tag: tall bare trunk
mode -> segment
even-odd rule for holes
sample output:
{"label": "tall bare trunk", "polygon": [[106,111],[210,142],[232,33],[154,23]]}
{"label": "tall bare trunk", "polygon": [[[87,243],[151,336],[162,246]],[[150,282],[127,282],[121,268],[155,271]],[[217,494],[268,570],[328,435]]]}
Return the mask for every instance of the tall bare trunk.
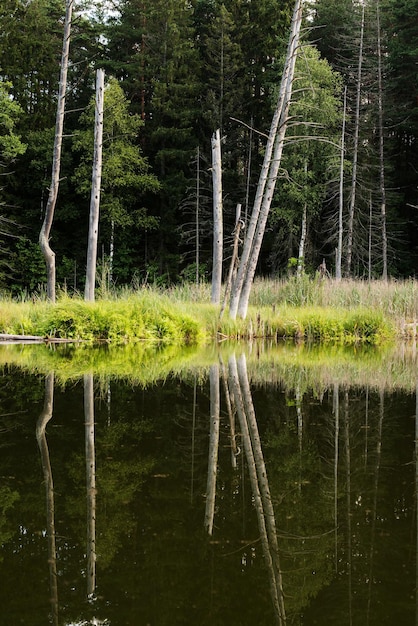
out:
{"label": "tall bare trunk", "polygon": [[345,149],[345,137],[346,115],[347,86],[344,88],[343,111],[343,118],[341,140],[340,178],[339,193],[339,204],[338,227],[338,239],[336,263],[336,279],[341,281],[342,275],[342,257],[343,235],[343,220],[344,198],[344,171]]}
{"label": "tall bare trunk", "polygon": [[94,152],[92,176],[92,183],[90,208],[87,261],[85,292],[85,301],[94,301],[95,297],[95,284],[97,257],[98,234],[100,199],[101,174],[102,170],[102,148],[103,126],[104,92],[104,70],[98,69],[96,75],[96,99],[95,116],[94,139]]}
{"label": "tall bare trunk", "polygon": [[220,303],[222,279],[223,246],[222,193],[222,184],[221,143],[220,130],[218,129],[212,137],[212,168],[213,190],[213,258],[212,281],[211,301],[216,304]]}
{"label": "tall bare trunk", "polygon": [[363,54],[364,34],[365,8],[363,3],[362,8],[361,30],[360,35],[359,54],[357,70],[357,83],[356,104],[355,117],[354,140],[353,153],[352,178],[350,200],[347,239],[347,248],[346,271],[348,277],[351,273],[352,260],[354,225],[354,219],[356,198],[357,182],[358,157],[359,145],[360,115],[360,111],[362,84],[362,70]]}
{"label": "tall bare trunk", "polygon": [[[301,277],[304,269],[305,263],[305,247],[307,232],[307,203],[305,202],[303,207],[301,229],[301,234],[299,244],[299,248],[297,270],[297,276]],[[305,176],[305,182],[307,177],[307,166],[308,168],[307,160],[305,160],[304,168]]]}
{"label": "tall bare trunk", "polygon": [[195,257],[196,271],[196,285],[199,285],[200,279],[200,234],[199,230],[200,228],[200,162],[200,149],[198,146],[197,151],[197,160],[196,183],[196,210],[195,225],[196,247]]}
{"label": "tall bare trunk", "polygon": [[73,0],[67,0],[66,5],[60,76],[58,99],[56,118],[52,168],[51,181],[47,203],[44,218],[39,237],[39,244],[46,263],[47,277],[47,297],[52,302],[56,302],[56,277],[55,254],[49,244],[50,236],[58,193],[60,178],[61,153],[65,111],[65,102],[67,86],[67,80],[71,26],[73,4]]}
{"label": "tall bare trunk", "polygon": [[291,31],[281,83],[278,100],[271,125],[251,217],[244,243],[243,251],[234,285],[231,293],[230,308],[230,318],[235,319],[238,314],[242,319],[246,317],[250,293],[272,199],[280,165],[291,97],[294,72],[302,18],[302,0],[296,0],[293,14]]}
{"label": "tall bare trunk", "polygon": [[388,247],[387,238],[386,215],[386,199],[385,176],[384,151],[384,138],[383,115],[383,94],[382,63],[382,48],[381,37],[380,14],[380,1],[376,0],[377,28],[377,39],[378,81],[378,113],[379,135],[379,158],[381,211],[381,225],[382,247],[382,260],[383,264],[382,275],[383,280],[387,280],[388,276],[388,268],[387,251]]}
{"label": "tall bare trunk", "polygon": [[53,622],[54,626],[58,626],[58,596],[57,573],[56,537],[55,526],[55,509],[53,477],[46,434],[46,426],[52,417],[53,411],[54,383],[54,372],[46,375],[44,404],[42,412],[38,419],[36,427],[36,437],[41,456],[41,460],[44,477],[46,497],[47,521],[48,557],[50,580],[50,591]]}

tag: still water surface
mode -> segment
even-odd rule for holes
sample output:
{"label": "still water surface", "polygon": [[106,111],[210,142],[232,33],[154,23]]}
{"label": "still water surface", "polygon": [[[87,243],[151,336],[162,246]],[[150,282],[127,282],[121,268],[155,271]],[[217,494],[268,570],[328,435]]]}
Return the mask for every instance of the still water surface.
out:
{"label": "still water surface", "polygon": [[302,370],[293,372],[291,382],[273,374],[275,365],[254,376],[245,356],[238,352],[200,368],[195,367],[144,386],[118,376],[86,374],[63,383],[54,372],[36,375],[9,363],[2,367],[0,397],[0,625],[56,625],[167,626],[182,625],[239,626],[312,625],[343,626],[417,625],[417,489],[418,481],[416,441],[417,415],[415,389],[379,382],[348,381],[330,371],[326,382],[307,382]]}

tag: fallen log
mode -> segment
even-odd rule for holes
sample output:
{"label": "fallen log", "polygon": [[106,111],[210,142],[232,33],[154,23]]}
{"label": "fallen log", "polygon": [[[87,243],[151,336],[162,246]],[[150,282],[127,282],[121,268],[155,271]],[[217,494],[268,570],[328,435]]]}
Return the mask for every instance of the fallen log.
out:
{"label": "fallen log", "polygon": [[22,335],[14,334],[0,333],[0,341],[34,341],[43,342],[45,341],[45,337],[33,335]]}
{"label": "fallen log", "polygon": [[0,343],[74,343],[79,341],[74,339],[61,338],[57,338],[45,336],[27,335],[10,334],[4,333],[0,333]]}

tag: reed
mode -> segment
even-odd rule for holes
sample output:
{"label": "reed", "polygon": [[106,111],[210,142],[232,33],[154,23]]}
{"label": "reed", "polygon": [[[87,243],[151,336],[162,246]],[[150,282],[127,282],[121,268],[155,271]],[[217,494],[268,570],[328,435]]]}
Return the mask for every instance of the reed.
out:
{"label": "reed", "polygon": [[332,279],[311,278],[306,275],[299,278],[295,277],[285,280],[276,280],[256,279],[252,292],[251,303],[256,306],[278,306],[282,305],[295,306],[335,307],[349,309],[361,307],[374,309],[378,310],[394,319],[412,321],[418,319],[418,283],[415,279],[385,281],[379,280],[368,281],[345,279],[339,281]]}

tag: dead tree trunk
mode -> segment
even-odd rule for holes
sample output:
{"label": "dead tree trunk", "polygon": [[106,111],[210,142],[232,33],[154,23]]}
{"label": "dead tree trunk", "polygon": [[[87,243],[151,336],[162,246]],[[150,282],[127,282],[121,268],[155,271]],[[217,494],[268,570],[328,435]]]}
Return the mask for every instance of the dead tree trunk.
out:
{"label": "dead tree trunk", "polygon": [[238,314],[242,319],[246,317],[250,293],[272,199],[282,155],[284,140],[287,124],[296,58],[299,42],[302,17],[302,0],[296,0],[293,14],[291,31],[278,99],[269,134],[252,213],[235,282],[231,293],[230,308],[230,318],[235,319]]}
{"label": "dead tree trunk", "polygon": [[379,153],[380,185],[381,211],[381,225],[382,247],[382,260],[383,264],[382,275],[382,280],[388,280],[388,274],[387,251],[388,247],[387,240],[386,215],[386,197],[385,176],[384,153],[384,139],[383,116],[383,90],[382,67],[382,48],[381,37],[380,14],[380,2],[377,0],[376,6],[377,20],[377,58],[378,64],[377,68],[378,74],[378,113],[379,135]]}
{"label": "dead tree trunk", "polygon": [[341,140],[340,178],[339,191],[339,203],[338,226],[338,240],[336,260],[336,279],[341,281],[342,275],[342,257],[343,235],[343,220],[344,198],[344,170],[345,148],[345,136],[346,114],[347,86],[344,88],[343,111],[343,118]]}
{"label": "dead tree trunk", "polygon": [[355,117],[354,140],[353,152],[352,175],[351,191],[350,200],[348,221],[346,271],[348,277],[351,273],[353,244],[355,204],[356,202],[357,180],[359,141],[360,119],[360,111],[362,84],[362,73],[363,51],[364,34],[365,8],[363,3],[362,8],[362,15],[357,73],[357,83],[356,104]]}
{"label": "dead tree trunk", "polygon": [[[307,233],[307,202],[305,201],[302,214],[301,233],[299,244],[299,248],[297,270],[297,275],[300,279],[304,270],[305,264],[305,248]],[[307,160],[305,160],[304,168],[305,176],[305,182],[307,178],[307,169],[308,167]]]}
{"label": "dead tree trunk", "polygon": [[56,118],[53,156],[51,182],[44,218],[39,237],[39,244],[46,263],[47,277],[47,297],[52,302],[56,302],[56,278],[55,255],[49,244],[50,235],[56,204],[60,179],[60,173],[61,153],[63,133],[65,109],[65,101],[67,85],[67,79],[71,25],[73,5],[73,0],[66,0],[66,9],[64,25],[64,30],[58,99]]}
{"label": "dead tree trunk", "polygon": [[98,69],[96,75],[96,100],[95,117],[94,140],[94,151],[92,177],[92,184],[90,206],[87,263],[85,291],[85,300],[93,302],[95,298],[95,284],[97,257],[98,231],[99,219],[101,177],[102,167],[102,147],[103,125],[104,91],[104,70]]}
{"label": "dead tree trunk", "polygon": [[236,267],[238,259],[238,254],[240,239],[240,234],[241,228],[245,225],[241,219],[241,204],[237,204],[236,211],[236,216],[235,225],[233,233],[234,237],[233,249],[228,276],[226,281],[224,295],[219,317],[221,319],[223,315],[232,284],[234,275],[236,271]]}
{"label": "dead tree trunk", "polygon": [[219,305],[221,296],[222,274],[223,248],[222,191],[221,139],[219,128],[212,137],[212,169],[213,191],[213,257],[212,280],[211,302]]}

